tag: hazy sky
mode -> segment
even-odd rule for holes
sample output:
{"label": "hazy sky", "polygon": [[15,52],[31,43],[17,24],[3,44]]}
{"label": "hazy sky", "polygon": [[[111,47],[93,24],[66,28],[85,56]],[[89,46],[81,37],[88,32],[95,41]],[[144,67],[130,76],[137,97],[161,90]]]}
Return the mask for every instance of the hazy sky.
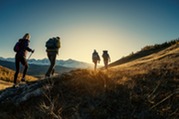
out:
{"label": "hazy sky", "polygon": [[5,58],[10,57],[14,57],[13,47],[17,40],[22,37],[26,33],[31,33],[31,38],[30,47],[36,51],[31,57],[38,59],[46,58],[45,43],[50,37],[61,36],[61,47],[59,55],[57,58],[65,60],[71,58],[77,60],[91,63],[91,56],[94,49],[96,49],[101,57],[102,53],[102,50],[108,50],[112,61],[117,60],[124,56],[126,56],[133,52],[139,51],[143,46],[162,43],[179,37],[179,0],[0,0],[0,56]]}

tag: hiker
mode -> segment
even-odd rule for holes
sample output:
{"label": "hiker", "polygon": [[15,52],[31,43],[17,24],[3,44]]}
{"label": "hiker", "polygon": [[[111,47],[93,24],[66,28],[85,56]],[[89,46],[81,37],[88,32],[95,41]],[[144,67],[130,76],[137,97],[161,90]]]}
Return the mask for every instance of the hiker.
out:
{"label": "hiker", "polygon": [[48,78],[52,75],[54,74],[55,70],[56,55],[58,54],[59,49],[61,46],[60,41],[60,37],[53,37],[55,38],[50,38],[46,43],[46,50],[48,58],[50,62],[50,65],[48,70],[47,71],[45,75],[46,78]]}
{"label": "hiker", "polygon": [[105,69],[108,69],[108,62],[110,62],[110,57],[107,50],[104,50],[103,53],[103,55],[102,55],[104,63]]}
{"label": "hiker", "polygon": [[94,52],[92,54],[92,60],[94,64],[94,69],[95,71],[97,67],[97,63],[100,63],[100,58],[97,51],[95,49]]}
{"label": "hiker", "polygon": [[14,47],[14,51],[16,52],[15,59],[15,63],[16,71],[14,75],[14,83],[13,87],[16,87],[17,85],[17,79],[20,67],[20,62],[24,67],[23,73],[21,81],[23,82],[27,81],[25,79],[25,77],[28,67],[28,63],[26,59],[27,50],[29,52],[35,53],[33,52],[35,51],[30,48],[29,49],[30,35],[31,34],[27,33],[22,37],[24,38],[19,39],[19,40]]}

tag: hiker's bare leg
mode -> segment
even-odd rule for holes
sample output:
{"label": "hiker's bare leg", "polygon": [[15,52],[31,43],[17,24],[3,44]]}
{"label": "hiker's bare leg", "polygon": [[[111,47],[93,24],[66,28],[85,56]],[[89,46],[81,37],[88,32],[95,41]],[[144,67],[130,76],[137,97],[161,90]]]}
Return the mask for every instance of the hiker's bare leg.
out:
{"label": "hiker's bare leg", "polygon": [[24,67],[22,79],[23,79],[26,80],[24,79],[27,72],[28,66],[28,65],[27,61],[25,57],[22,57],[21,62]]}

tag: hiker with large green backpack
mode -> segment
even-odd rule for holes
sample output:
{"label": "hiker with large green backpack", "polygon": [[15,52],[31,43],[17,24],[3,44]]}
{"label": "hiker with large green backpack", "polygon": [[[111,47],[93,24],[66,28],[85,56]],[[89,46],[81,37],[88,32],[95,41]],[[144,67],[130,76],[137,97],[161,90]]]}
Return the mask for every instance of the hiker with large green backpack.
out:
{"label": "hiker with large green backpack", "polygon": [[23,81],[25,81],[25,77],[28,67],[28,65],[26,57],[27,51],[30,52],[34,53],[33,52],[35,51],[30,48],[29,49],[30,35],[31,34],[27,33],[22,37],[24,38],[19,39],[19,40],[15,45],[13,50],[14,50],[15,53],[16,51],[15,59],[16,73],[15,71],[14,78],[14,83],[13,87],[16,87],[17,85],[17,79],[20,67],[20,62],[24,67],[24,69],[21,81],[25,82]]}
{"label": "hiker with large green backpack", "polygon": [[95,49],[94,52],[92,54],[92,60],[94,64],[94,69],[95,71],[97,67],[97,63],[100,63],[100,58],[97,51]]}
{"label": "hiker with large green backpack", "polygon": [[105,69],[108,69],[108,62],[110,62],[110,57],[107,50],[103,50],[103,54],[102,55],[104,63]]}
{"label": "hiker with large green backpack", "polygon": [[46,45],[46,48],[47,56],[50,62],[50,65],[45,75],[46,78],[48,78],[53,75],[55,71],[55,67],[56,57],[59,51],[60,46],[61,48],[60,37],[54,37],[52,38],[51,38],[47,41],[45,47]]}

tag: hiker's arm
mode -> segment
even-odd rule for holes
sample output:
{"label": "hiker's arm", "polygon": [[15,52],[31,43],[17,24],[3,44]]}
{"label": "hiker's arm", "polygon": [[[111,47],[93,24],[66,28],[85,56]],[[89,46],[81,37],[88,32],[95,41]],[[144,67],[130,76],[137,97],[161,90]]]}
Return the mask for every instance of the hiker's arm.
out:
{"label": "hiker's arm", "polygon": [[26,42],[25,47],[26,50],[30,52],[34,52],[30,47],[29,49],[29,44],[30,43]]}

